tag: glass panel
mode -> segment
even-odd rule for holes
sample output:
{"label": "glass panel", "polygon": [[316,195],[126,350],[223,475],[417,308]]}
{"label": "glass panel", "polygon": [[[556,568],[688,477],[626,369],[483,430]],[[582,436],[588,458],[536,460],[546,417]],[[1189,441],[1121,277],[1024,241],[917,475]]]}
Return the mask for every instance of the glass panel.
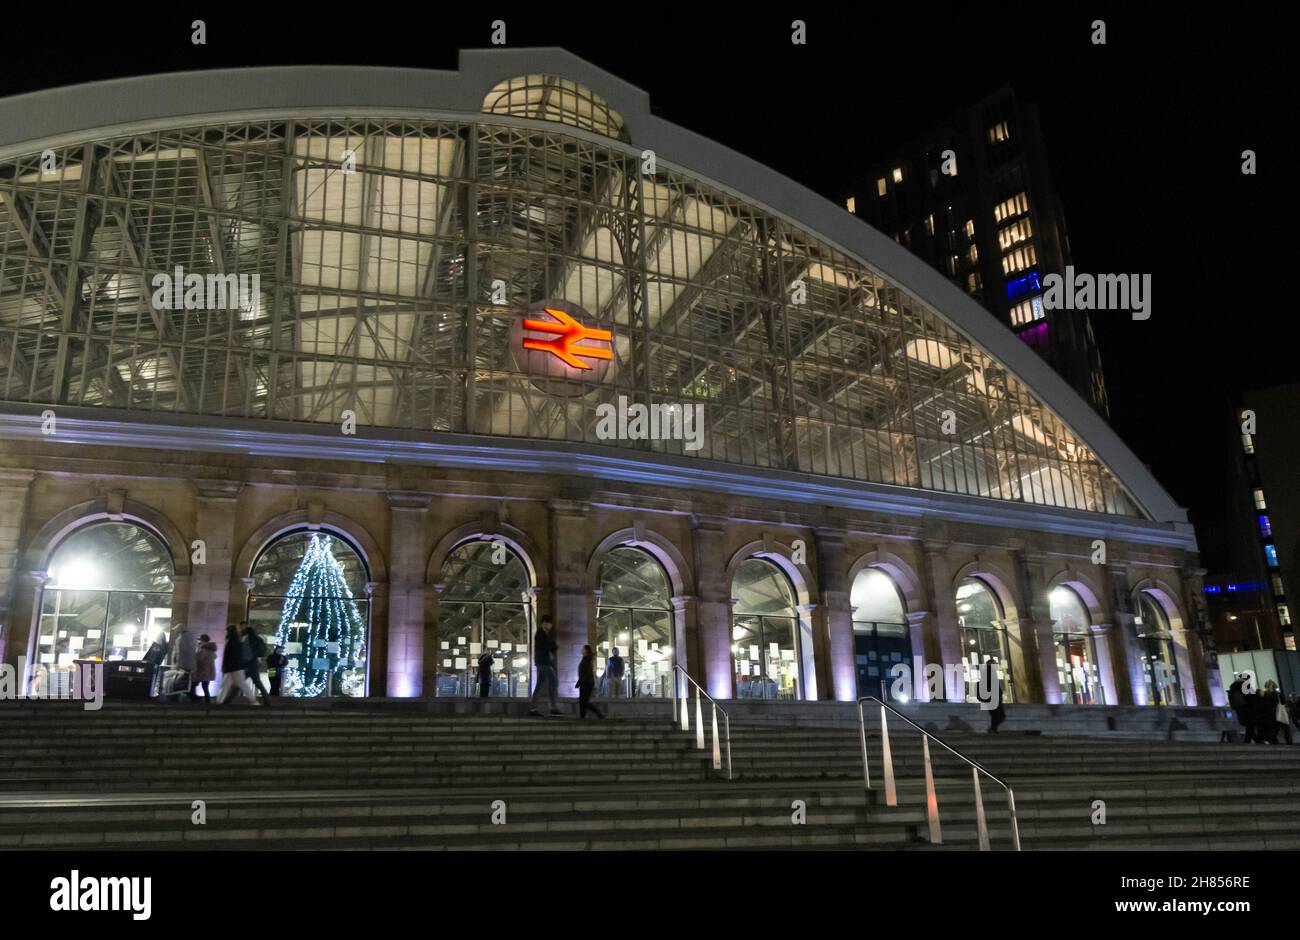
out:
{"label": "glass panel", "polygon": [[438,668],[435,689],[436,696],[468,696],[474,694],[471,675],[476,665],[477,655],[471,656],[470,644],[479,642],[482,635],[483,604],[474,603],[460,603],[444,601],[439,606],[439,632]]}
{"label": "glass panel", "polygon": [[854,621],[901,623],[905,622],[903,602],[893,580],[885,573],[877,569],[868,568],[860,571],[854,580],[851,591],[851,603]]}
{"label": "glass panel", "polygon": [[[491,689],[491,695],[498,697],[520,698],[528,696],[531,659],[529,654],[531,637],[529,607],[522,604],[484,604],[483,627],[483,650],[492,654],[494,659]],[[470,646],[470,666],[474,667],[481,652]]]}
{"label": "glass panel", "polygon": [[130,524],[108,522],[92,524],[77,530],[61,543],[51,556],[45,589],[90,589],[164,593],[171,593],[173,568],[170,556],[160,540],[148,531]]}
{"label": "glass panel", "polygon": [[1091,635],[1075,635],[1056,633],[1054,640],[1058,677],[1063,702],[1077,704],[1105,704],[1104,691],[1100,681],[1095,655],[1095,646]]}
{"label": "glass panel", "polygon": [[666,575],[658,561],[646,551],[630,547],[618,547],[606,553],[601,563],[600,580],[600,606],[660,609],[668,610],[671,593]]}
{"label": "glass panel", "polygon": [[458,546],[449,555],[442,569],[442,581],[446,586],[442,594],[443,599],[470,600],[486,603],[493,602],[520,603],[523,594],[531,589],[526,566],[521,559],[504,542],[472,541]]}
{"label": "glass panel", "polygon": [[1001,624],[1002,608],[995,594],[983,581],[970,577],[959,584],[956,594],[958,621],[966,670],[967,702],[978,701],[976,693],[981,665],[991,659],[996,661],[1003,703],[1014,702],[1014,691],[1005,626]]}
{"label": "glass panel", "polygon": [[[600,687],[604,695],[617,697],[628,695],[631,687],[631,651],[633,647],[631,621],[632,611],[624,608],[607,609],[602,607],[597,611],[597,669],[601,680]],[[608,662],[615,649],[623,662],[623,677],[617,682],[607,674]]]}
{"label": "glass panel", "polygon": [[750,558],[741,563],[736,572],[733,585],[733,608],[735,613],[789,615],[794,612],[795,602],[793,591],[787,578],[773,563],[757,558]]}
{"label": "glass panel", "polygon": [[[859,695],[877,695],[888,701],[893,701],[893,679],[889,670],[896,664],[906,665],[910,672],[913,667],[909,627],[902,623],[883,623],[854,621],[855,662]],[[910,689],[898,700],[905,702],[910,701],[911,693]]]}
{"label": "glass panel", "polygon": [[735,665],[735,676],[736,696],[743,699],[767,697],[764,676],[761,618],[739,615],[733,618],[732,639],[733,660]]}
{"label": "glass panel", "polygon": [[669,613],[635,609],[632,613],[633,627],[633,639],[629,685],[632,696],[640,697],[667,697],[671,692],[671,682],[674,653],[672,638],[672,619]]}

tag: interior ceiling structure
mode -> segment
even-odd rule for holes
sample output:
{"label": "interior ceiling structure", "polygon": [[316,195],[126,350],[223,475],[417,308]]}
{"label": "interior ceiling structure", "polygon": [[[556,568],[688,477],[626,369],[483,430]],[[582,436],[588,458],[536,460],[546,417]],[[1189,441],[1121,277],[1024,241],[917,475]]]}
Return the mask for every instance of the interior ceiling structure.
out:
{"label": "interior ceiling structure", "polygon": [[[704,446],[694,452],[675,440],[615,442],[622,447],[1120,515],[1142,514],[1115,477],[1026,386],[907,291],[783,219],[675,170],[646,174],[617,113],[581,85],[551,76],[524,76],[491,89],[481,115],[450,122],[299,118],[181,128],[88,142],[0,164],[0,400],[336,424],[346,409],[367,426],[599,443],[594,408],[613,400],[705,404]],[[539,299],[572,301],[614,334],[614,362],[600,385],[572,376],[575,394],[550,394],[513,358],[509,333],[522,308]],[[188,274],[247,280],[248,290],[224,309],[159,309],[154,285],[179,267]],[[564,124],[609,136],[607,144],[566,134]],[[507,304],[490,301],[503,284]]]}

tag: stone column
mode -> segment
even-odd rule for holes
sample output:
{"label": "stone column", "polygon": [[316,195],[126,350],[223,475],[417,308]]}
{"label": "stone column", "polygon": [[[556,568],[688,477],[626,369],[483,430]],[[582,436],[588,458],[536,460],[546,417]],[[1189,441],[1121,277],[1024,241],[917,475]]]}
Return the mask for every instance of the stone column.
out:
{"label": "stone column", "polygon": [[848,566],[844,545],[844,530],[820,528],[815,531],[817,554],[817,566],[822,602],[818,619],[813,623],[819,642],[817,650],[818,688],[822,698],[833,698],[840,701],[855,701],[859,694],[878,694],[875,690],[860,693],[857,688],[850,588],[847,582]]}
{"label": "stone column", "polygon": [[26,667],[30,668],[39,657],[36,641],[43,588],[49,573],[44,569],[25,572],[16,582],[12,610],[11,633],[12,641],[6,648],[7,663],[18,667],[20,657],[27,657]]}
{"label": "stone column", "polygon": [[1189,628],[1186,639],[1198,704],[1204,706],[1215,705],[1226,706],[1226,693],[1222,686],[1222,679],[1218,666],[1217,650],[1206,607],[1203,581],[1206,571],[1193,561],[1184,566],[1182,583],[1185,607],[1188,612]]}
{"label": "stone column", "polygon": [[1099,567],[1105,587],[1105,598],[1111,627],[1108,637],[1117,696],[1121,705],[1145,704],[1145,679],[1142,668],[1140,647],[1136,637],[1127,565],[1121,562],[1112,562]]}
{"label": "stone column", "polygon": [[587,521],[589,505],[582,501],[556,499],[549,501],[551,540],[551,580],[553,608],[550,612],[554,619],[558,652],[559,697],[576,698],[575,684],[582,646],[589,642],[589,609],[590,593],[587,585],[586,548],[588,540]]}
{"label": "stone column", "polygon": [[681,667],[689,673],[691,666],[691,657],[689,651],[695,647],[697,632],[697,620],[698,598],[691,596],[675,596],[670,598],[673,622],[673,665]]}
{"label": "stone column", "polygon": [[[387,690],[393,697],[419,697],[423,694],[425,613],[424,582],[428,552],[426,544],[426,523],[427,509],[432,499],[432,494],[391,490],[388,495],[390,513],[389,580],[387,631]],[[378,618],[372,615],[372,629],[375,633],[384,628]]]}
{"label": "stone column", "polygon": [[14,604],[20,566],[21,545],[24,533],[24,525],[31,488],[35,475],[34,471],[0,469],[0,663],[8,662],[8,648],[16,641],[9,639],[12,633],[22,631],[26,627],[14,619]]}
{"label": "stone column", "polygon": [[[230,623],[245,619],[247,592],[240,589],[240,577],[247,576],[252,572],[234,572],[234,528],[236,519],[237,499],[243,484],[237,481],[200,480],[193,483],[197,494],[194,538],[204,542],[205,563],[192,565],[189,598],[184,621],[195,638],[206,632],[219,647],[224,645],[225,627]],[[237,598],[235,612],[230,611],[232,598]],[[174,602],[174,611],[180,608]]]}
{"label": "stone column", "polygon": [[1012,667],[1016,672],[1017,685],[1016,696],[1020,703],[1036,702],[1061,703],[1061,691],[1055,656],[1055,642],[1044,566],[1050,560],[1045,556],[1014,549],[1012,553],[1016,569],[1019,617],[1016,623],[1008,623],[1008,632],[1015,628],[1015,635],[1009,639],[1019,639],[1020,650],[1012,649]]}
{"label": "stone column", "polygon": [[437,694],[437,678],[442,668],[443,655],[439,629],[441,596],[447,587],[446,583],[439,582],[430,585],[430,589],[424,593],[424,617],[422,651],[422,698],[434,698]]}
{"label": "stone column", "polygon": [[929,596],[929,617],[926,623],[934,640],[927,643],[927,658],[931,649],[937,646],[938,660],[928,660],[944,668],[944,682],[947,701],[965,702],[965,691],[958,677],[946,667],[963,662],[964,658],[957,618],[955,592],[952,582],[952,572],[948,554],[951,546],[945,542],[925,541],[923,545],[923,560],[925,587]]}
{"label": "stone column", "polygon": [[[919,702],[929,702],[931,698],[924,671],[926,662],[941,663],[942,657],[939,647],[937,632],[929,626],[933,618],[929,611],[909,611],[906,615],[912,652],[912,660],[908,665],[911,670],[912,688],[908,690],[908,695]],[[879,694],[870,690],[859,690],[859,695]],[[887,682],[893,683],[893,677],[887,677]],[[928,592],[928,586],[924,589]]]}
{"label": "stone column", "polygon": [[389,663],[389,653],[388,632],[385,626],[389,620],[389,582],[367,582],[365,588],[370,604],[370,620],[371,628],[370,647],[367,659],[367,669],[369,678],[368,697],[385,697],[390,695],[388,681],[388,671],[379,665]]}
{"label": "stone column", "polygon": [[734,668],[731,652],[731,586],[727,579],[726,520],[722,517],[697,515],[693,520],[692,535],[698,594],[697,620],[698,632],[697,643],[698,655],[694,655],[689,674],[716,699],[734,698]]}

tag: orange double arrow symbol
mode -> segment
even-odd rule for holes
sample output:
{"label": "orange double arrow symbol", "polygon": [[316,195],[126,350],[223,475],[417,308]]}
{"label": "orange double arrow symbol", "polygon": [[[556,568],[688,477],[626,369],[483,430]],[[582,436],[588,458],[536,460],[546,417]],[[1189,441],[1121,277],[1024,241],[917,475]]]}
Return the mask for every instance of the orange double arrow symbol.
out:
{"label": "orange double arrow symbol", "polygon": [[612,335],[610,331],[584,327],[564,311],[544,307],[546,313],[556,318],[558,323],[540,320],[524,319],[524,329],[547,333],[558,334],[556,338],[548,340],[524,338],[523,349],[548,351],[574,369],[590,370],[591,366],[581,360],[579,356],[591,359],[612,360],[612,349],[576,345],[583,340],[612,341]]}

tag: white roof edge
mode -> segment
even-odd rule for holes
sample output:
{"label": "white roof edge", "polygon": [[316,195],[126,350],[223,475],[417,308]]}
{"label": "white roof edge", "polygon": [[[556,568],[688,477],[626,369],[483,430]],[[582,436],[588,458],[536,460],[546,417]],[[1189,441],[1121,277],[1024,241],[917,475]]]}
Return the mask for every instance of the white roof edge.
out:
{"label": "white roof edge", "polygon": [[846,210],[791,179],[727,147],[650,114],[648,93],[560,48],[462,50],[459,72],[364,66],[292,66],[182,72],[81,84],[0,99],[0,156],[47,140],[116,126],[174,120],[200,123],[203,115],[244,112],[375,108],[480,113],[483,98],[494,84],[512,76],[538,73],[555,74],[588,85],[621,115],[634,147],[654,150],[659,158],[777,213],[875,269],[918,298],[1014,373],[1079,436],[1155,521],[1186,524],[1187,515],[1114,431],[1045,361],[942,274]]}

